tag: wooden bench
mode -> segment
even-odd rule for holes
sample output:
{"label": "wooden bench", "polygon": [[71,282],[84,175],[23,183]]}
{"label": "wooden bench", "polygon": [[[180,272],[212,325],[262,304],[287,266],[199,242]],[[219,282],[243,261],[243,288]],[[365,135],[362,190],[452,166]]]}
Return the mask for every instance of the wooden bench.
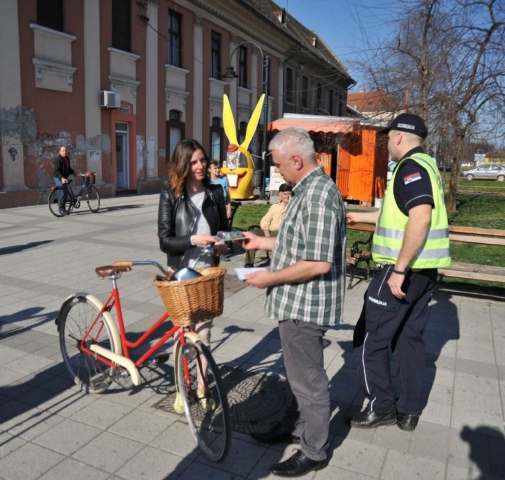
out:
{"label": "wooden bench", "polygon": [[375,227],[371,225],[355,224],[357,225],[348,225],[347,229],[366,232],[369,232],[369,237],[365,240],[358,240],[353,243],[350,248],[346,248],[346,264],[349,268],[350,281],[349,279],[348,289],[352,289],[352,283],[359,264],[364,262],[366,265],[366,281],[369,281],[371,276],[370,261],[372,260],[371,249]]}
{"label": "wooden bench", "polygon": [[[448,277],[505,283],[505,267],[494,266],[459,262],[452,262],[450,267],[442,268],[438,269],[439,278]],[[482,245],[501,246],[505,246],[505,230],[479,228],[475,227],[449,226],[449,238],[451,243],[466,243]],[[370,237],[365,241],[355,241],[351,247],[346,249],[346,262],[350,267],[350,280],[348,288],[352,288],[352,283],[357,265],[361,262],[365,262],[367,266],[367,274],[366,276],[367,282],[370,278],[371,245],[373,240],[374,225],[370,225],[357,224],[347,226],[347,229],[368,232],[370,232]],[[360,248],[360,244],[367,248]]]}
{"label": "wooden bench", "polygon": [[[459,262],[452,262],[451,267],[441,268],[437,271],[440,278],[447,277],[488,281],[505,283],[505,267],[475,264]],[[505,230],[479,228],[475,227],[449,226],[449,236],[450,242],[457,243],[466,243],[484,245],[501,246],[505,246]]]}

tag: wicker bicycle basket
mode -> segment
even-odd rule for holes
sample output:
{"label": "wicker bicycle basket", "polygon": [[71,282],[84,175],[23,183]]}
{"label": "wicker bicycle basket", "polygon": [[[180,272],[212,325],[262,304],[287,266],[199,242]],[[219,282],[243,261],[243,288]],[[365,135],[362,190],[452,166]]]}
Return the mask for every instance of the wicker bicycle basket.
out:
{"label": "wicker bicycle basket", "polygon": [[169,281],[172,274],[167,275],[167,281],[163,281],[153,280],[153,285],[157,287],[162,300],[173,324],[177,326],[188,326],[191,324],[198,323],[222,315],[224,299],[224,277],[227,270],[221,267],[212,267],[197,271],[203,276],[191,280],[175,281]]}

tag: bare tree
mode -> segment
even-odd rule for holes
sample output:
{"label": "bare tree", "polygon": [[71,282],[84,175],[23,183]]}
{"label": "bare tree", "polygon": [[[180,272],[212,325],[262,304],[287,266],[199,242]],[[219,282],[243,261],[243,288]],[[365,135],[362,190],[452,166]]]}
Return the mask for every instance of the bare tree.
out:
{"label": "bare tree", "polygon": [[451,170],[447,208],[453,213],[456,209],[456,195],[461,163],[466,145],[483,133],[482,124],[489,123],[489,119],[503,119],[505,115],[505,2],[501,0],[402,0],[402,11],[393,20],[398,27],[397,36],[381,48],[367,64],[371,82],[378,89],[384,90],[404,104],[405,108],[421,115],[426,121],[431,134],[428,148],[442,150],[442,145],[451,156]]}

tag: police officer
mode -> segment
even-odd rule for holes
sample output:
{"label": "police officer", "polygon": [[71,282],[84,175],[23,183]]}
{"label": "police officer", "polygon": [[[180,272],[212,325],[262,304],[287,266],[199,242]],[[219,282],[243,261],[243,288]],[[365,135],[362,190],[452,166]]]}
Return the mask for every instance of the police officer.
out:
{"label": "police officer", "polygon": [[[365,302],[354,332],[353,346],[358,368],[358,382],[369,401],[366,409],[352,416],[351,427],[372,428],[382,425],[397,425],[403,430],[412,431],[416,428],[421,410],[421,390],[425,360],[425,349],[423,334],[428,318],[428,305],[437,277],[437,268],[450,266],[448,223],[441,178],[433,159],[425,153],[421,145],[428,132],[423,119],[416,115],[405,113],[397,116],[388,127],[380,132],[389,134],[388,148],[392,159],[398,162],[379,212],[347,213],[347,224],[359,222],[376,223],[372,253],[377,267],[365,296]],[[388,349],[390,345],[398,365],[398,397],[391,383]]]}

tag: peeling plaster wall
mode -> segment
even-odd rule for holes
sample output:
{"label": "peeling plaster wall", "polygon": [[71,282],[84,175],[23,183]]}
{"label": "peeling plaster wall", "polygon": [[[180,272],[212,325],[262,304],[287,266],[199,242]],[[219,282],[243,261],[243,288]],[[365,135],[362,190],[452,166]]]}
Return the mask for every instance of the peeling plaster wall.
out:
{"label": "peeling plaster wall", "polygon": [[74,170],[78,173],[86,170],[86,154],[89,153],[90,158],[99,159],[102,154],[111,154],[111,140],[109,135],[101,134],[87,139],[79,132],[62,131],[58,132],[39,132],[34,109],[28,109],[21,105],[10,109],[0,108],[0,127],[1,143],[12,162],[23,162],[28,187],[45,189],[53,186],[53,161],[58,154],[61,146],[67,146]]}
{"label": "peeling plaster wall", "polygon": [[143,135],[136,135],[137,158],[137,178],[140,179],[145,177],[144,172],[144,165],[146,153],[145,148],[145,141]]}
{"label": "peeling plaster wall", "polygon": [[111,153],[111,140],[109,135],[105,134],[103,134],[87,139],[81,135],[76,136],[76,147],[79,151],[84,153],[89,152],[91,156],[93,154]]}
{"label": "peeling plaster wall", "polygon": [[18,107],[8,109],[2,108],[0,110],[0,134],[14,137],[18,136],[22,144],[27,144],[35,142],[37,137],[37,125],[34,109],[28,109],[20,105],[16,106]]}

